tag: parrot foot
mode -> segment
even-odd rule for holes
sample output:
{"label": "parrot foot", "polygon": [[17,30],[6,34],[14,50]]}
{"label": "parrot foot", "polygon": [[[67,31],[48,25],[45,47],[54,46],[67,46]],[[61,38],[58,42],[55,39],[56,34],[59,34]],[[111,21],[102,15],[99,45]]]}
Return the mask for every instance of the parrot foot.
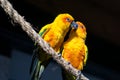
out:
{"label": "parrot foot", "polygon": [[61,53],[58,53],[58,57],[61,57],[62,56]]}
{"label": "parrot foot", "polygon": [[81,80],[81,71],[79,69],[78,74],[78,75],[76,79],[77,80]]}
{"label": "parrot foot", "polygon": [[70,65],[70,62],[67,61],[67,65]]}
{"label": "parrot foot", "polygon": [[50,43],[48,43],[49,48],[50,47]]}

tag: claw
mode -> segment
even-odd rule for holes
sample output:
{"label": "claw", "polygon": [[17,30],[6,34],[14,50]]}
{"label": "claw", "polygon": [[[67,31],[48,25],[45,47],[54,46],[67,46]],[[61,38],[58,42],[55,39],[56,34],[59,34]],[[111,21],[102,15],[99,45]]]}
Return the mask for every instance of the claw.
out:
{"label": "claw", "polygon": [[69,63],[71,62],[67,62],[67,65],[71,64]]}
{"label": "claw", "polygon": [[50,47],[50,43],[48,43],[49,48]]}
{"label": "claw", "polygon": [[78,77],[77,75],[76,80],[80,80],[81,78],[81,71],[79,69],[78,73]]}
{"label": "claw", "polygon": [[78,74],[79,75],[81,75],[81,71],[79,69]]}
{"label": "claw", "polygon": [[62,56],[61,53],[58,53],[58,57],[61,57]]}

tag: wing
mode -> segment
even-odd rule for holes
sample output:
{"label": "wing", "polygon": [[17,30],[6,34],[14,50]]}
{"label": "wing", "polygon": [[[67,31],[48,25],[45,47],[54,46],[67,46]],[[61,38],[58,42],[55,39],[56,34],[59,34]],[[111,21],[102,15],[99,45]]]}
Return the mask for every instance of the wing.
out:
{"label": "wing", "polygon": [[86,63],[88,56],[88,49],[86,45],[85,46],[85,54],[84,65],[86,65]]}
{"label": "wing", "polygon": [[52,24],[48,24],[44,26],[44,28],[43,26],[39,32],[39,35],[42,37],[49,31]]}
{"label": "wing", "polygon": [[[44,65],[42,63],[45,59],[44,58],[40,58],[40,61],[38,58],[38,54],[42,54],[43,53],[36,44],[35,42],[35,47],[36,47],[33,54],[32,59],[31,65],[30,68],[31,80],[37,79],[38,80],[39,79],[41,75],[44,70]],[[43,27],[42,28],[39,32],[39,35],[42,37],[48,32],[50,28],[50,24],[48,24]],[[43,55],[39,55],[42,56],[47,55],[45,54]],[[42,61],[42,59],[43,59],[43,60]]]}

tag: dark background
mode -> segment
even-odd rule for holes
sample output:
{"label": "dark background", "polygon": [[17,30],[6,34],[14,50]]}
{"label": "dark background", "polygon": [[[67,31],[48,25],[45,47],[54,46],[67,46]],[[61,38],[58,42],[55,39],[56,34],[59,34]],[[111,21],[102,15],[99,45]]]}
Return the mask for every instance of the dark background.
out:
{"label": "dark background", "polygon": [[[54,19],[59,13],[68,13],[72,15],[75,19],[77,21],[81,21],[86,26],[87,30],[87,34],[86,45],[87,45],[89,50],[89,54],[87,64],[84,69],[83,73],[92,80],[120,80],[120,55],[119,57],[120,51],[119,53],[120,47],[120,19],[120,4],[119,6],[120,2],[119,0],[110,0],[112,1],[106,0],[99,0],[101,1],[95,0],[75,0],[77,1],[69,0],[62,1],[46,0],[10,0],[13,6],[27,21],[31,23],[34,29],[38,32],[42,26],[43,26],[48,23],[51,23]],[[22,31],[21,27],[17,24],[14,23],[4,11],[0,6],[0,59],[0,80],[29,80],[29,69],[31,58],[32,52],[34,48],[34,44],[30,38],[28,37],[26,33]],[[54,70],[53,73],[54,75]],[[54,80],[56,79],[51,79]]]}

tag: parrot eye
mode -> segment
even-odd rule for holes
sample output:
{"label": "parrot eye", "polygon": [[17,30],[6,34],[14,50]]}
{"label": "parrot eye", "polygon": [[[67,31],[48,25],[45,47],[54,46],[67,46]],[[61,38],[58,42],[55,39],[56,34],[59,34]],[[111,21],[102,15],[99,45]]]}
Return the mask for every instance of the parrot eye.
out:
{"label": "parrot eye", "polygon": [[70,19],[68,18],[66,18],[66,21],[70,22]]}
{"label": "parrot eye", "polygon": [[82,29],[85,27],[81,26]]}

